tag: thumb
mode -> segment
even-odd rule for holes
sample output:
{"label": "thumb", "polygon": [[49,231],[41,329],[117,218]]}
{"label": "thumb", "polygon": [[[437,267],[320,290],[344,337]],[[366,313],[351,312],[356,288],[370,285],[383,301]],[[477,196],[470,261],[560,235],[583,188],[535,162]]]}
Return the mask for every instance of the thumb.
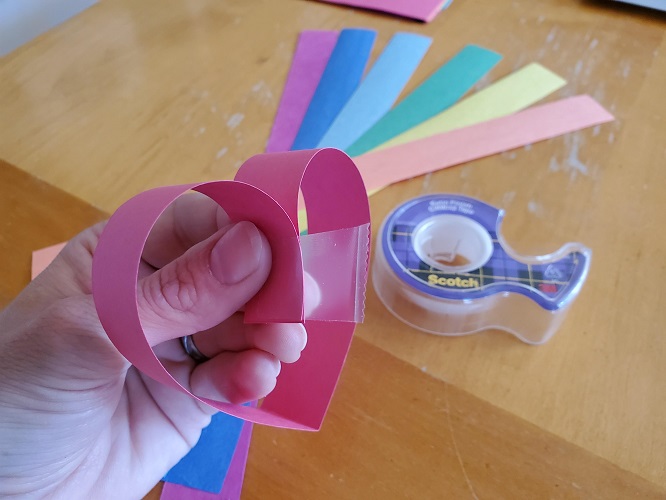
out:
{"label": "thumb", "polygon": [[269,274],[271,263],[270,247],[264,235],[251,222],[239,222],[222,229],[207,239],[192,247],[182,255],[162,268],[139,281],[137,288],[137,299],[141,321],[149,343],[154,345],[170,339],[192,334],[216,326],[238,310],[259,291]]}

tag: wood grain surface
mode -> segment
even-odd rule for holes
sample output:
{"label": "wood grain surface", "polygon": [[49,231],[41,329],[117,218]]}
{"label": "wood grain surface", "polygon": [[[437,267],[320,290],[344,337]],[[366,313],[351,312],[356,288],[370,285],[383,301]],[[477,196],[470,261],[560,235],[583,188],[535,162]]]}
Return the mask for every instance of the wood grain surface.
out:
{"label": "wood grain surface", "polygon": [[0,264],[2,269],[0,283],[0,309],[5,307],[31,280],[31,255],[33,251],[65,241],[69,239],[85,228],[107,218],[105,213],[48,184],[5,162],[0,159]]}
{"label": "wood grain surface", "polygon": [[503,53],[504,59],[482,86],[531,61],[538,61],[569,80],[567,86],[548,99],[587,92],[617,116],[615,122],[391,186],[370,199],[375,228],[392,208],[412,197],[436,191],[472,195],[507,210],[504,235],[519,253],[549,252],[568,240],[581,241],[593,249],[591,275],[562,329],[545,346],[530,347],[501,332],[489,332],[457,339],[435,337],[413,331],[386,313],[371,289],[368,293],[366,323],[358,328],[359,337],[432,376],[663,487],[666,487],[666,343],[663,336],[666,312],[665,232],[661,229],[666,197],[666,44],[665,15],[609,2],[540,0],[456,2],[431,24],[420,24],[378,14],[302,0],[145,0],[107,0],[0,60],[0,157],[108,212],[134,193],[156,185],[232,177],[240,162],[264,149],[299,30],[362,26],[379,30],[375,56],[395,31],[413,31],[434,37],[433,46],[410,84],[409,90],[466,44],[475,43]]}
{"label": "wood grain surface", "polygon": [[[466,498],[657,498],[666,495],[666,490],[591,453],[489,404],[400,360],[358,337],[354,342],[336,394],[323,428],[318,434],[255,426],[246,476],[244,498],[338,498],[351,496],[369,498]],[[91,224],[103,219],[106,214],[0,160],[0,198],[4,215],[11,208],[12,219],[2,218],[0,249],[3,277],[11,286],[0,287],[0,306],[6,305],[30,280],[30,249],[64,240]],[[159,499],[159,485],[146,498]]]}

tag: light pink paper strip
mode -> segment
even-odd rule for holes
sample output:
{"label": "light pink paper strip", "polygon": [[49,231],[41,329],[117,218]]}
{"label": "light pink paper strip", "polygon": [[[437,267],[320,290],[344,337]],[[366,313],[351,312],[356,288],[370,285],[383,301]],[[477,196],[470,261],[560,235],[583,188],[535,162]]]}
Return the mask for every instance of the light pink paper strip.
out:
{"label": "light pink paper strip", "polygon": [[390,184],[409,179],[430,172],[506,151],[588,127],[611,121],[615,118],[589,96],[583,95],[564,99],[538,106],[507,116],[363,155],[354,158],[369,192],[382,188]]}
{"label": "light pink paper strip", "polygon": [[288,151],[293,143],[307,109],[338,38],[338,31],[306,30],[300,34],[290,70],[287,78],[277,113],[266,148],[266,153]]}
{"label": "light pink paper strip", "polygon": [[400,16],[427,22],[431,21],[442,9],[447,0],[320,0],[328,3],[332,3],[346,5],[361,8],[381,11]]}
{"label": "light pink paper strip", "polygon": [[[240,168],[235,181],[219,181],[154,189],[136,196],[121,206],[109,220],[100,238],[93,260],[93,296],[100,320],[112,343],[139,370],[163,384],[190,395],[223,412],[252,422],[295,429],[316,430],[320,427],[331,399],[349,348],[355,325],[351,322],[304,321],[309,341],[299,361],[283,368],[274,391],[266,397],[260,408],[253,408],[197,397],[168,372],[154,353],[143,331],[137,305],[137,284],[139,265],[144,244],[156,220],[172,201],[190,189],[204,193],[220,204],[232,220],[250,220],[262,230],[271,245],[273,263],[270,276],[262,289],[245,307],[245,321],[258,323],[277,322],[303,322],[303,269],[299,242],[297,214],[298,194],[301,188],[308,207],[308,221],[312,234],[370,224],[369,206],[360,174],[351,159],[338,149],[323,149],[259,155],[250,159]],[[360,279],[367,280],[366,265]],[[364,255],[368,256],[368,245],[364,245]]]}

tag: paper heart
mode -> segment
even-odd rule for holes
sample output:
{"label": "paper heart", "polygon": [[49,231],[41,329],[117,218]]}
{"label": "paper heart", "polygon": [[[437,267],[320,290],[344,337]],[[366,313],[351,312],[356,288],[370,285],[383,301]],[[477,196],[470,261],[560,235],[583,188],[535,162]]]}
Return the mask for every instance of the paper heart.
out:
{"label": "paper heart", "polygon": [[[258,155],[244,162],[233,181],[218,181],[158,188],[139,194],[121,206],[107,223],[95,252],[93,263],[93,295],[99,318],[110,339],[121,353],[138,369],[161,383],[188,394],[223,412],[252,422],[280,427],[309,430],[319,429],[331,399],[351,342],[356,322],[361,320],[368,269],[370,218],[367,196],[361,176],[351,159],[340,150],[324,149]],[[308,343],[298,362],[283,366],[275,388],[258,409],[198,397],[191,393],[170,374],[155,355],[143,332],[137,307],[137,280],[142,251],[149,233],[161,213],[180,195],[191,190],[199,191],[217,202],[233,220],[250,220],[265,234],[271,246],[273,261],[270,276],[261,291],[245,307],[245,321],[251,323],[284,322],[304,323],[308,334]],[[303,278],[305,270],[318,282],[321,293],[320,305],[304,319]],[[299,237],[297,214],[299,191],[303,193],[308,215],[308,236]]]}

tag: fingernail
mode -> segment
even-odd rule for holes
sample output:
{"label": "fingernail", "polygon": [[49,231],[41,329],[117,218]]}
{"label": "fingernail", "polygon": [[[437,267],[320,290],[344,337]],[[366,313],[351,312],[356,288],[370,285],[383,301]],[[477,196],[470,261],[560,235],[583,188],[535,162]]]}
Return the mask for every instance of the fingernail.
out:
{"label": "fingernail", "polygon": [[211,272],[222,284],[233,284],[238,283],[258,269],[263,248],[261,235],[255,225],[249,222],[239,222],[226,232],[213,248],[211,252]]}

